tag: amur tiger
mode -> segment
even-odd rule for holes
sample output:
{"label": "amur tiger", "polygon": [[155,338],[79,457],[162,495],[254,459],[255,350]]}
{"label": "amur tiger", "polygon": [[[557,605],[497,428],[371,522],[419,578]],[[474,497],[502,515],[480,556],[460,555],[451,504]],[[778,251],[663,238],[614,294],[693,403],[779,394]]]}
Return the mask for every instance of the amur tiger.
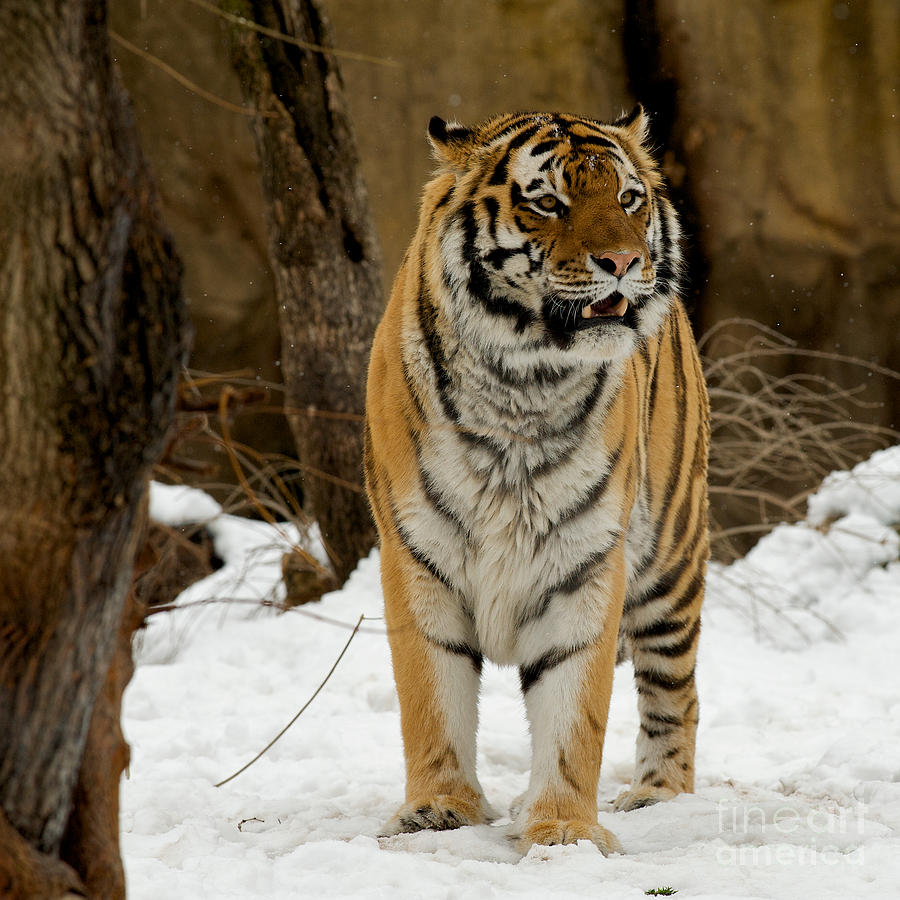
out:
{"label": "amur tiger", "polygon": [[647,145],[647,119],[641,107],[611,124],[560,114],[503,114],[471,129],[433,117],[428,131],[440,168],[425,188],[419,223],[373,343],[367,390],[365,481],[380,535],[383,589],[406,761],[406,800],[383,830],[388,834],[484,823],[493,817],[476,775],[477,705],[483,658],[518,667],[531,736],[532,766],[528,789],[516,804],[512,831],[522,848],[590,839],[605,853],[620,849],[616,837],[597,823],[597,789],[617,646],[632,656],[640,716],[633,783],[615,802],[615,810],[631,810],[693,790],[697,700],[694,673],[708,548],[707,495],[708,402],[691,328],[677,295],[680,264],[679,224]]}

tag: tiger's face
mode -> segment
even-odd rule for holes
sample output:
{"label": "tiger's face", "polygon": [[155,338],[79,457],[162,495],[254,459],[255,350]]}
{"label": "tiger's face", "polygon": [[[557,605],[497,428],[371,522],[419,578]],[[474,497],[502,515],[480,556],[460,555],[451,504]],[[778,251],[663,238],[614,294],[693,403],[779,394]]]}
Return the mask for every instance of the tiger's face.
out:
{"label": "tiger's face", "polygon": [[610,125],[562,115],[504,116],[471,130],[433,119],[429,129],[433,145],[456,177],[442,233],[445,279],[458,286],[465,285],[474,301],[499,317],[508,317],[515,333],[540,333],[548,343],[582,352],[593,349],[609,357],[631,352],[640,334],[653,332],[666,308],[678,268],[677,226],[657,169],[644,148],[646,125],[642,112]]}

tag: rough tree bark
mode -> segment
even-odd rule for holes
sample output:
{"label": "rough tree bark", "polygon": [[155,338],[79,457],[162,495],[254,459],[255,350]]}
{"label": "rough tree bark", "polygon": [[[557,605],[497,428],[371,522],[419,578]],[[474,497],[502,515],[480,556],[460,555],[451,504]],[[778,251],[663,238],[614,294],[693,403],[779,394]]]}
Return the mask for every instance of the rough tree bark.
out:
{"label": "rough tree bark", "polygon": [[118,781],[128,753],[117,727],[121,692],[129,673],[133,607],[125,607],[135,547],[143,519],[147,479],[173,415],[175,380],[183,355],[183,316],[179,263],[157,214],[153,191],[140,151],[127,99],[110,65],[104,0],[6,0],[0,6],[0,34],[4,63],[0,71],[0,516],[0,850],[0,894],[5,898],[58,898],[68,891],[98,898],[124,898],[124,881],[118,847]]}
{"label": "rough tree bark", "polygon": [[[360,485],[365,376],[370,345],[382,307],[381,259],[361,178],[355,142],[344,101],[341,77],[332,54],[304,48],[236,26],[232,31],[233,57],[246,103],[259,112],[251,125],[258,151],[267,215],[270,260],[274,272],[282,332],[282,362],[290,420],[304,472],[304,497],[310,511],[319,523],[340,583],[375,543],[375,533]],[[311,45],[331,46],[327,26],[313,0],[221,0],[222,8]]]}

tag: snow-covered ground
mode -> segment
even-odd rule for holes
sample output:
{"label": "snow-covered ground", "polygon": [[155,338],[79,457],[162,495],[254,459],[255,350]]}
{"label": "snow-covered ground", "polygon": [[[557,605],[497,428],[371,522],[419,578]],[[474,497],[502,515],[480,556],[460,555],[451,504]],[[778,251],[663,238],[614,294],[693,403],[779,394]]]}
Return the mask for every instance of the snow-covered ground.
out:
{"label": "snow-covered ground", "polygon": [[[168,522],[213,516],[210,527],[226,567],[180,596],[181,610],[153,616],[139,644],[137,671],[125,697],[124,726],[133,751],[122,800],[123,851],[132,900],[167,898],[432,898],[577,897],[636,898],[668,886],[681,898],[900,898],[900,538],[900,449],[894,447],[847,473],[832,475],[810,503],[809,523],[779,528],[736,564],[711,570],[698,669],[701,704],[696,794],[630,813],[612,814],[611,801],[630,778],[637,717],[630,669],[617,669],[598,803],[600,822],[617,834],[626,852],[605,859],[591,844],[534,849],[523,859],[505,835],[504,824],[376,839],[378,829],[402,800],[403,769],[398,712],[384,631],[377,553],[362,562],[345,588],[312,607],[278,615],[257,601],[277,596],[281,551],[296,535],[220,514],[205,494],[154,485],[153,513]],[[493,806],[504,809],[527,785],[529,743],[516,672],[487,666],[481,698],[479,776]],[[248,761],[288,722],[324,678],[362,613],[366,618],[329,683],[283,738],[252,767],[222,788],[213,786]]]}

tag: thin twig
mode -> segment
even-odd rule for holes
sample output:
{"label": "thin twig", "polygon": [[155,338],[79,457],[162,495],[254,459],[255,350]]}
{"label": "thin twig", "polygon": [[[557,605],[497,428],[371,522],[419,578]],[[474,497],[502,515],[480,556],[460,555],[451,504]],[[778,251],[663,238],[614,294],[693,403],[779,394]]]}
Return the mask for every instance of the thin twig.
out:
{"label": "thin twig", "polygon": [[[351,623],[310,610],[306,606],[288,606],[281,602],[269,599],[247,598],[217,595],[183,602],[175,601],[167,604],[155,605],[148,610],[147,617],[162,613],[179,612],[189,609],[220,605],[239,606],[251,606],[274,610],[280,614],[300,615],[346,630],[357,630],[361,633],[384,635],[388,632],[384,628],[355,626]],[[384,621],[384,617],[365,616],[366,622]]]}
{"label": "thin twig", "polygon": [[292,45],[311,51],[384,66],[400,68],[401,64],[396,61],[353,51],[341,50],[303,41],[277,30],[263,26],[247,18],[221,9],[207,0],[190,0],[188,1],[239,26]]}
{"label": "thin twig", "polygon": [[[279,524],[262,502],[258,498],[249,483],[237,456],[231,436],[227,413],[229,403],[234,393],[233,389],[229,385],[225,385],[221,392],[219,404],[219,424],[222,434],[223,445],[229,458],[233,470],[240,485],[262,518],[269,524],[287,541],[285,536]],[[294,546],[294,552],[303,558],[306,563],[313,569],[320,572],[325,572],[324,566],[302,547]]]}
{"label": "thin twig", "polygon": [[110,28],[107,33],[113,41],[158,68],[181,85],[209,102],[232,112],[247,116],[254,116],[258,115],[268,118],[279,117],[283,114],[277,112],[256,110],[237,105],[206,90],[154,55],[140,48],[123,37]]}
{"label": "thin twig", "polygon": [[231,775],[215,785],[216,788],[221,787],[230,782],[245,771],[262,757],[290,728],[313,701],[331,677],[350,645],[365,618],[365,614],[361,614],[357,623],[340,653],[328,673],[312,695],[295,715],[273,739],[250,761]]}

